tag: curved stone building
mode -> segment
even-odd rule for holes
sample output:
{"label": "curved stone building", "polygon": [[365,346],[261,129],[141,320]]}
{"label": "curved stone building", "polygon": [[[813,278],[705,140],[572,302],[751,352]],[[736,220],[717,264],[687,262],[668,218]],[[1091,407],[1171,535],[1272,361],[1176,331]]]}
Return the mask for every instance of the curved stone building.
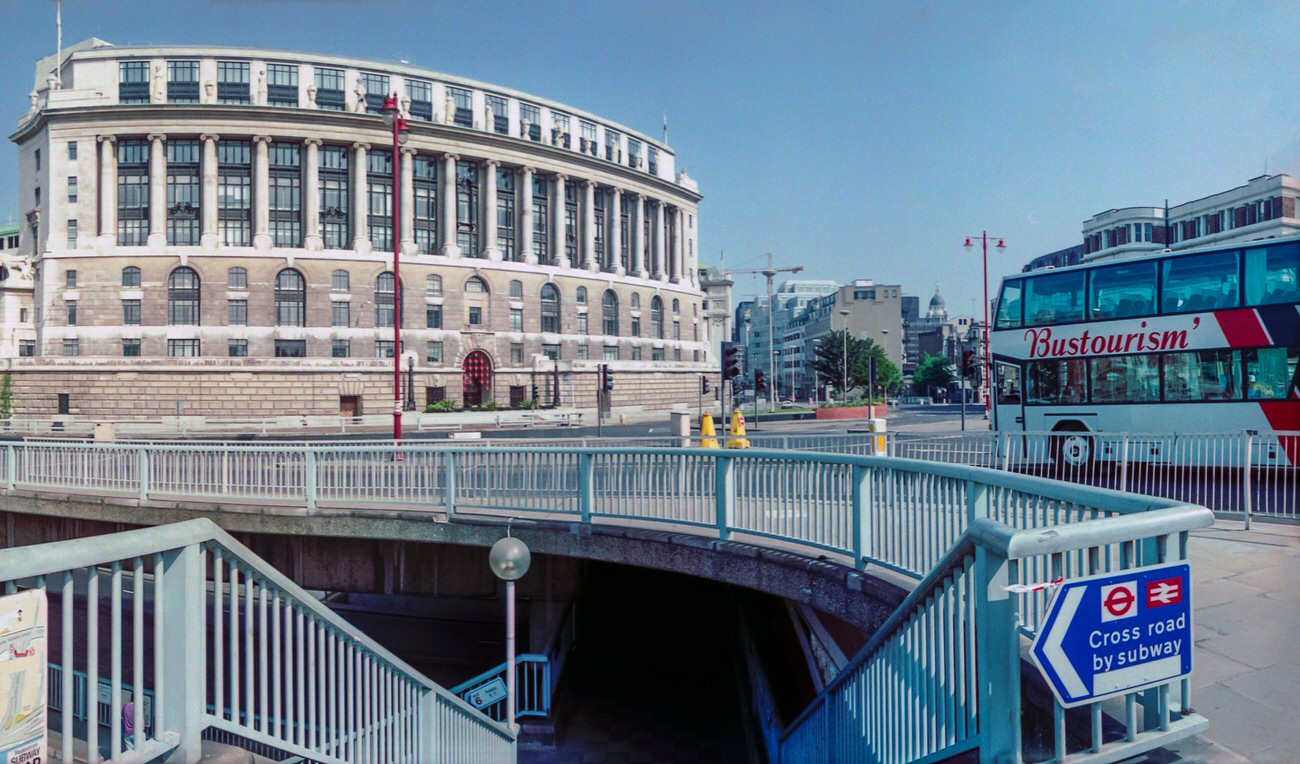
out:
{"label": "curved stone building", "polygon": [[[694,400],[710,347],[697,272],[699,191],[667,145],[602,117],[518,91],[401,64],[282,51],[215,47],[120,47],[89,40],[39,62],[29,110],[10,137],[19,146],[23,230],[16,258],[32,273],[32,356],[11,359],[19,414],[67,413],[85,416],[383,413],[392,407],[393,320],[401,320],[405,402],[418,408],[443,398],[467,405],[539,400],[542,405],[594,406],[598,365],[608,363],[616,376],[613,405],[665,406]],[[397,93],[411,132],[394,167],[391,133],[379,112],[387,93]],[[392,207],[400,200],[400,284],[394,279]]]}

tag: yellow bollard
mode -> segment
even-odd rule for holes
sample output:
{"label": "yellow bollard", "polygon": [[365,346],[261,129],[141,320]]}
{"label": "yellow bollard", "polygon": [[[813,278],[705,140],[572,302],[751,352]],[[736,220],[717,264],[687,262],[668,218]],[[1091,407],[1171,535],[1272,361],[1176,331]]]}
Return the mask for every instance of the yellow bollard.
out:
{"label": "yellow bollard", "polygon": [[739,410],[733,411],[730,427],[730,436],[726,443],[726,448],[749,448],[750,444],[747,438],[744,416]]}
{"label": "yellow bollard", "polygon": [[719,448],[714,422],[711,413],[705,412],[702,417],[700,427],[700,437],[699,448]]}

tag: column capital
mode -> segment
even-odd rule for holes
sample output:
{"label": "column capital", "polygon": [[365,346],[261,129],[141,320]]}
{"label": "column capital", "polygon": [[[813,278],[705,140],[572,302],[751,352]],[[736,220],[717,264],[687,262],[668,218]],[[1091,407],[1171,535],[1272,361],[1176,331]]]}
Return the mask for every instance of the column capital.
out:
{"label": "column capital", "polygon": [[216,134],[204,133],[199,136],[201,141],[211,141],[215,142],[220,140],[220,136]]}
{"label": "column capital", "polygon": [[117,138],[115,135],[97,135],[97,141],[101,143],[112,143],[116,142]]}
{"label": "column capital", "polygon": [[568,178],[567,174],[561,173],[555,173],[554,176],[557,181],[562,182],[567,182]]}
{"label": "column capital", "polygon": [[593,188],[598,184],[593,180],[587,179],[583,181],[584,186],[588,188]]}
{"label": "column capital", "polygon": [[253,143],[258,144],[268,144],[274,139],[270,136],[264,135],[254,135],[252,138]]}
{"label": "column capital", "polygon": [[322,145],[323,141],[318,138],[308,138],[303,140],[303,145],[308,146],[313,146],[313,145],[318,147]]}
{"label": "column capital", "polygon": [[412,156],[417,155],[418,151],[415,147],[404,146],[399,149],[400,154],[407,156]]}
{"label": "column capital", "polygon": [[535,168],[526,165],[519,168],[522,173],[526,174],[532,174],[536,172]]}
{"label": "column capital", "polygon": [[146,136],[150,142],[157,142],[166,141],[167,137],[165,133],[151,133]]}
{"label": "column capital", "polygon": [[449,160],[454,162],[459,160],[460,158],[458,154],[447,152],[449,153],[444,153],[443,158],[445,160]]}
{"label": "column capital", "polygon": [[495,159],[488,159],[484,161],[485,166],[491,168],[496,168],[500,167],[500,161]]}
{"label": "column capital", "polygon": [[354,142],[351,147],[355,150],[369,150],[371,144],[364,142]]}

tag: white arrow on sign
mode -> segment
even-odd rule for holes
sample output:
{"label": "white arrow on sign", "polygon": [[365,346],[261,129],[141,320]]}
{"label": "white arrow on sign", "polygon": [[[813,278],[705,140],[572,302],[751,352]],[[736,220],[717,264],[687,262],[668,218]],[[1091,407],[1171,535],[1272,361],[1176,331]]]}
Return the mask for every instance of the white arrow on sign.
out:
{"label": "white arrow on sign", "polygon": [[1064,594],[1065,598],[1053,624],[1052,628],[1047,635],[1043,647],[1043,653],[1059,677],[1071,698],[1087,694],[1086,686],[1072,665],[1063,649],[1062,644],[1081,601],[1087,589],[1086,585],[1069,589]]}

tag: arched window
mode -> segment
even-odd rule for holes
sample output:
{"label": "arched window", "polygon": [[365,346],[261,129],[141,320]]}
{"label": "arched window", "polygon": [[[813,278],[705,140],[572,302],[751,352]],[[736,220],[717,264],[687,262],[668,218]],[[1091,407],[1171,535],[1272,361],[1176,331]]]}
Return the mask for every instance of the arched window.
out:
{"label": "arched window", "polygon": [[228,270],[228,274],[227,286],[231,289],[247,289],[247,270],[242,267],[233,267]]}
{"label": "arched window", "polygon": [[188,267],[177,267],[170,275],[168,281],[168,323],[172,325],[200,325],[200,280],[197,272]]}
{"label": "arched window", "polygon": [[488,299],[489,291],[486,283],[478,277],[471,277],[465,283],[464,289],[465,295],[464,299],[466,311],[465,325],[472,328],[482,328],[490,325],[488,311],[489,303]]}
{"label": "arched window", "polygon": [[478,277],[470,277],[465,284],[465,292],[472,294],[487,294],[489,291],[485,282]]}
{"label": "arched window", "polygon": [[639,293],[633,293],[631,297],[631,310],[639,310],[641,307],[641,298]]}
{"label": "arched window", "polygon": [[393,273],[385,271],[377,277],[374,288],[375,308],[375,327],[390,327],[394,326],[395,304],[395,278]]}
{"label": "arched window", "polygon": [[618,300],[617,296],[613,290],[606,290],[603,295],[602,302],[603,333],[608,336],[619,336],[619,331]]}
{"label": "arched window", "polygon": [[129,266],[122,269],[121,276],[121,286],[126,287],[141,287],[141,269],[135,266]]}
{"label": "arched window", "polygon": [[663,339],[663,303],[660,297],[656,296],[651,299],[651,324],[650,329],[652,338]]}
{"label": "arched window", "polygon": [[672,312],[674,316],[678,315],[680,312],[680,301],[676,298],[672,300]]}
{"label": "arched window", "polygon": [[435,274],[431,274],[426,277],[426,295],[438,296],[442,294],[442,281],[441,276]]}
{"label": "arched window", "polygon": [[561,332],[560,311],[560,298],[558,289],[554,284],[548,283],[542,286],[540,295],[541,301],[541,331],[551,333],[557,333]]}
{"label": "arched window", "polygon": [[509,284],[509,297],[512,299],[523,299],[523,286],[521,281],[517,280],[512,280]]}
{"label": "arched window", "polygon": [[275,310],[277,326],[305,326],[305,280],[301,273],[294,269],[284,269],[277,274],[275,285]]}
{"label": "arched window", "polygon": [[350,276],[348,271],[341,269],[334,269],[331,275],[331,289],[337,291],[343,291],[345,292],[350,290]]}
{"label": "arched window", "polygon": [[577,303],[585,305],[588,301],[587,296],[588,298],[587,288],[579,286],[576,291],[576,295],[575,299]]}

